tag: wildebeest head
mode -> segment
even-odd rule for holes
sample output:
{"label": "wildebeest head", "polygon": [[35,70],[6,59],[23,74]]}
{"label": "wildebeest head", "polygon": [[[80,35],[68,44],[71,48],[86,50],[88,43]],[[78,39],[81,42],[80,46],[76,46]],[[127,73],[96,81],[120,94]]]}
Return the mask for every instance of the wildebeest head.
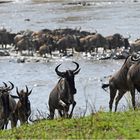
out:
{"label": "wildebeest head", "polygon": [[14,87],[13,83],[9,82],[11,85],[11,87],[9,86],[4,82],[3,81],[4,85],[4,86],[0,88],[0,98],[3,112],[2,117],[5,119],[7,119],[9,115],[11,110],[10,109],[9,100],[10,92]]}
{"label": "wildebeest head", "polygon": [[71,93],[74,94],[76,93],[75,83],[74,79],[75,75],[79,73],[80,70],[79,65],[78,63],[73,61],[73,62],[76,66],[77,67],[73,70],[67,70],[64,72],[60,72],[58,69],[58,68],[61,64],[58,65],[55,69],[56,72],[58,76],[59,76],[66,79],[70,87]]}
{"label": "wildebeest head", "polygon": [[19,100],[20,104],[23,108],[23,110],[26,112],[24,112],[26,117],[29,116],[30,108],[30,103],[28,97],[31,93],[32,91],[31,89],[29,92],[27,85],[26,87],[26,91],[22,90],[24,89],[20,90],[20,91],[19,93],[17,86],[16,89],[17,95],[19,96]]}
{"label": "wildebeest head", "polygon": [[119,48],[125,45],[124,44],[123,36],[118,33],[117,33],[113,35],[114,40],[116,43],[117,47],[119,47]]}
{"label": "wildebeest head", "polygon": [[[121,69],[124,69],[125,66],[125,70],[128,70],[130,67],[131,66],[136,63],[136,62],[138,58],[138,54],[133,54],[129,56],[125,59],[125,61],[123,65],[122,65]],[[123,70],[123,72],[127,72],[125,71]]]}
{"label": "wildebeest head", "polygon": [[9,101],[9,91],[8,93],[5,89],[1,89],[3,90],[0,90],[0,98],[2,106],[3,113],[2,116],[3,118],[7,118],[8,117],[10,112]]}

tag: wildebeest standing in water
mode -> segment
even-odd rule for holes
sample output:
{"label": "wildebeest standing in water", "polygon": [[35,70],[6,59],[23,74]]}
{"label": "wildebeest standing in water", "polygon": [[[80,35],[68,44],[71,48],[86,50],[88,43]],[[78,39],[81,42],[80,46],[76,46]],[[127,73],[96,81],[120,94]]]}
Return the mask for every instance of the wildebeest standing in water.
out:
{"label": "wildebeest standing in water", "polygon": [[14,38],[16,35],[16,33],[11,33],[11,31],[7,31],[5,28],[1,29],[0,30],[0,44],[3,46],[1,47],[6,49],[6,47],[9,43],[9,45],[14,44]]}
{"label": "wildebeest standing in water", "polygon": [[110,50],[115,50],[116,53],[117,48],[120,48],[124,46],[125,44],[124,45],[124,40],[123,36],[118,33],[116,33],[114,34],[106,37],[107,41],[108,39],[109,47]]}
{"label": "wildebeest standing in water", "polygon": [[98,53],[98,48],[101,48],[99,47],[103,48],[103,53],[107,50],[109,45],[108,42],[105,37],[104,38],[101,34],[97,33],[98,34],[91,35],[85,36],[87,37],[80,38],[80,47],[83,48],[86,53],[88,52],[92,53],[91,52],[97,51],[95,52]]}
{"label": "wildebeest standing in water", "polygon": [[63,55],[67,55],[67,49],[70,48],[72,49],[72,55],[74,52],[74,48],[75,48],[80,45],[80,42],[78,37],[74,35],[66,35],[68,36],[64,36],[58,40],[56,44],[57,48],[59,51],[59,52],[65,54]]}
{"label": "wildebeest standing in water", "polygon": [[[69,118],[67,117],[71,118],[73,114],[74,106],[75,108],[76,103],[74,99],[74,93],[75,95],[77,91],[75,87],[75,83],[74,79],[76,74],[78,74],[80,70],[79,65],[78,63],[73,61],[73,62],[76,66],[77,67],[73,70],[67,70],[64,72],[60,72],[58,69],[58,68],[61,64],[58,65],[55,69],[57,75],[61,77],[54,89],[52,90],[50,94],[48,104],[49,102],[49,108],[50,114],[48,118],[51,119],[55,118],[54,117],[55,109],[57,109],[59,113],[60,116],[62,117]],[[68,114],[69,108],[72,103],[72,108],[70,114]]]}

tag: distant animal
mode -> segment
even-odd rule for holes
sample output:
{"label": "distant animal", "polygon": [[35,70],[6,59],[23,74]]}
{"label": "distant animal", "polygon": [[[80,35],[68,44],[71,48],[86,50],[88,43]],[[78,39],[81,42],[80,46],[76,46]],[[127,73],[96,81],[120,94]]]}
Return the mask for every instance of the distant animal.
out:
{"label": "distant animal", "polygon": [[40,55],[40,56],[44,56],[42,55],[46,56],[46,53],[50,54],[51,57],[52,55],[52,51],[51,47],[53,47],[46,44],[45,44],[41,46],[40,45],[38,52]]}
{"label": "distant animal", "polygon": [[[74,99],[74,93],[75,95],[77,91],[75,87],[75,83],[74,78],[75,80],[75,75],[79,73],[80,70],[79,65],[78,63],[73,61],[73,62],[76,66],[77,67],[73,70],[67,70],[64,72],[60,72],[58,69],[61,64],[58,65],[55,69],[55,71],[60,78],[57,84],[51,92],[49,96],[49,102],[48,100],[50,114],[48,118],[50,119],[54,119],[55,108],[56,109],[57,109],[59,113],[60,116],[62,117],[69,118],[67,117],[71,118],[73,114],[74,106],[75,108],[76,103]],[[72,108],[70,114],[68,114],[69,108],[72,103]]]}
{"label": "distant animal", "polygon": [[136,53],[140,51],[140,39],[138,39],[136,40],[130,44],[130,50],[129,50],[131,54],[136,52]]}
{"label": "distant animal", "polygon": [[22,34],[17,34],[14,38],[14,42],[15,44],[20,40],[24,38],[24,35]]}
{"label": "distant animal", "polygon": [[59,52],[64,54],[67,55],[67,49],[70,48],[72,49],[72,53],[74,53],[74,48],[76,48],[79,44],[80,46],[79,42],[80,44],[79,39],[79,38],[74,35],[66,35],[68,36],[64,36],[58,40],[56,44],[59,51]]}
{"label": "distant animal", "polygon": [[15,122],[15,118],[14,113],[13,114],[16,105],[16,101],[13,99],[17,97],[10,94],[11,91],[14,87],[13,83],[10,82],[11,86],[11,87],[7,85],[7,84],[3,82],[5,86],[1,87],[0,90],[0,129],[7,129],[7,126],[10,119],[11,122],[11,126],[12,128],[16,126]]}
{"label": "distant animal", "polygon": [[31,55],[29,54],[33,55],[33,50],[34,50],[33,46],[34,44],[31,39],[32,38],[30,38],[27,36],[23,36],[15,45],[15,49],[18,53],[18,50],[22,56],[23,52],[23,51],[27,50],[28,51],[28,55]]}
{"label": "distant animal", "polygon": [[26,91],[23,90],[23,89],[19,91],[18,92],[18,88],[16,86],[16,91],[19,99],[16,105],[14,113],[16,117],[16,119],[15,123],[17,124],[18,119],[19,120],[21,125],[25,123],[28,123],[28,119],[31,113],[31,107],[30,102],[28,98],[29,95],[31,94],[32,90],[29,91],[27,85],[26,87]]}
{"label": "distant animal", "polygon": [[107,41],[108,39],[109,47],[110,50],[115,50],[116,52],[117,48],[120,48],[124,46],[124,39],[122,35],[118,33],[116,33],[114,34],[106,37]]}
{"label": "distant animal", "polygon": [[14,38],[16,35],[16,33],[13,33],[7,31],[7,30],[5,31],[0,31],[0,43],[2,46],[2,48],[6,48],[8,44],[10,44],[8,45],[14,44]]}
{"label": "distant animal", "polygon": [[[109,107],[110,111],[112,111],[112,107],[115,96],[116,98],[115,107],[115,111],[117,111],[117,107],[120,100],[126,92],[127,91],[131,90],[130,89],[129,86],[130,88],[130,84],[128,85],[127,79],[127,75],[130,68],[135,62],[136,55],[133,55],[129,56],[126,58],[124,63],[120,69],[112,76],[111,77],[109,81],[109,84],[103,84],[102,87],[104,89],[108,87],[109,87],[110,91],[110,96]],[[116,96],[117,90],[118,92],[117,98]],[[133,98],[134,95],[131,94],[132,98]]]}
{"label": "distant animal", "polygon": [[89,52],[90,52],[90,53],[94,51],[97,52],[98,52],[98,48],[103,48],[103,53],[107,48],[108,50],[109,45],[108,42],[105,37],[104,38],[101,34],[97,33],[98,34],[90,35],[89,35],[83,38],[80,38],[80,42],[81,48],[83,47],[86,53]]}

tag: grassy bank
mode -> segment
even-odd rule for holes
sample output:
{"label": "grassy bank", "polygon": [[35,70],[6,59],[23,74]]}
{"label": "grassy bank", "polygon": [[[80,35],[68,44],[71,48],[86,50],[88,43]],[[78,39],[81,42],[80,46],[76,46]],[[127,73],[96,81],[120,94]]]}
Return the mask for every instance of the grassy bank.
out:
{"label": "grassy bank", "polygon": [[93,115],[85,117],[71,119],[67,119],[47,120],[41,121],[37,123],[30,125],[24,125],[24,126],[13,129],[8,130],[0,131],[0,138],[3,139],[53,139],[84,139],[95,138],[95,139],[99,138],[116,139],[133,138],[137,139],[140,138],[140,111],[129,111],[127,112],[115,113],[103,112],[99,112]]}

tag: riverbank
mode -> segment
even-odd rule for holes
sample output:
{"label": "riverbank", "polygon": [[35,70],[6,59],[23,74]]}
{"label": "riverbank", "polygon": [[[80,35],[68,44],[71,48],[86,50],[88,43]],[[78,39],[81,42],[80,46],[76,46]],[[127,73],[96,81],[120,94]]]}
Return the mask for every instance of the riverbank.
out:
{"label": "riverbank", "polygon": [[31,125],[26,125],[13,129],[9,130],[1,131],[0,132],[1,139],[139,139],[140,137],[140,116],[140,112],[139,110],[137,111],[119,112],[115,113],[105,112],[98,112],[89,116],[85,117],[76,118],[70,119],[64,119],[48,120],[44,120]]}
{"label": "riverbank", "polygon": [[112,59],[116,60],[128,58],[126,57],[129,55],[128,50],[124,50],[123,48],[118,50],[114,52],[108,51],[104,53],[101,51],[103,51],[102,48],[99,48],[98,53],[94,52],[90,53],[88,51],[87,55],[85,52],[76,52],[75,50],[73,54],[71,49],[68,49],[67,51],[67,55],[62,54],[64,53],[59,53],[59,51],[55,50],[57,51],[52,52],[52,55],[48,54],[44,55],[46,56],[41,56],[37,53],[32,54],[34,55],[30,55],[29,56],[28,51],[24,51],[22,55],[18,52],[18,54],[13,48],[13,46],[7,45],[7,48],[5,49],[0,48],[0,61],[3,60],[8,60],[9,62],[24,63],[38,63],[38,62],[42,63],[53,62],[60,61],[64,59],[75,59],[75,58],[79,60],[84,60],[82,59],[91,60],[107,60]]}

